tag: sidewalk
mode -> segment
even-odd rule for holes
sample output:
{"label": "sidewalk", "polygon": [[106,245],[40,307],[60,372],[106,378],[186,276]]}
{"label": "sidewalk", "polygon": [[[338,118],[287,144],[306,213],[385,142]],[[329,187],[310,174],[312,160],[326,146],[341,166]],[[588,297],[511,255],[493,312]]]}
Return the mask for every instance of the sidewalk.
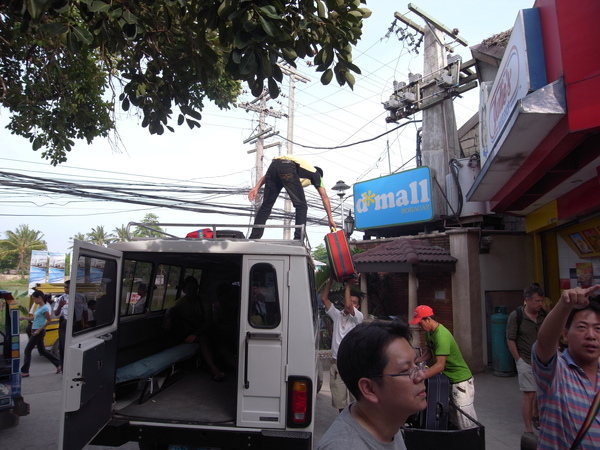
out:
{"label": "sidewalk", "polygon": [[[60,409],[62,375],[55,375],[53,366],[34,351],[32,355],[31,377],[24,379],[22,389],[25,400],[31,407],[31,414],[21,418],[18,426],[0,431],[0,448],[9,448],[15,450],[55,450],[58,445],[58,433]],[[475,374],[475,404],[479,422],[485,426],[486,450],[520,450],[520,440],[523,429],[520,407],[521,397],[517,377],[497,377],[489,373]],[[314,448],[337,415],[337,411],[331,405],[328,364],[324,364],[323,388],[317,396],[315,417]],[[138,449],[137,442],[118,447],[122,450]],[[108,450],[114,447],[87,446],[86,450]],[[27,341],[26,335],[21,335],[22,350]]]}

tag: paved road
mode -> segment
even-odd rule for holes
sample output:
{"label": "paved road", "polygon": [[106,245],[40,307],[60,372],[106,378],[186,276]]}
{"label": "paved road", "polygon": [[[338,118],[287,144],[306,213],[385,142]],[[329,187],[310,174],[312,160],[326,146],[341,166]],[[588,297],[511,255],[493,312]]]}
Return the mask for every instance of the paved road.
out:
{"label": "paved road", "polygon": [[[61,375],[55,375],[53,366],[34,351],[32,357],[31,376],[23,380],[23,395],[31,407],[31,414],[20,418],[20,424],[16,427],[0,431],[0,448],[15,450],[57,450],[58,442],[59,414],[61,395]],[[516,377],[503,378],[494,376],[489,373],[475,374],[476,398],[476,408],[479,421],[485,426],[486,442],[486,450],[514,450],[520,448],[520,439],[523,429],[520,411],[520,395]],[[338,413],[330,404],[329,378],[325,369],[323,388],[317,397],[315,431],[315,446]],[[118,448],[124,450],[138,449],[137,443],[129,443]],[[86,446],[86,450],[109,450],[115,447]],[[22,338],[23,349],[27,340]]]}

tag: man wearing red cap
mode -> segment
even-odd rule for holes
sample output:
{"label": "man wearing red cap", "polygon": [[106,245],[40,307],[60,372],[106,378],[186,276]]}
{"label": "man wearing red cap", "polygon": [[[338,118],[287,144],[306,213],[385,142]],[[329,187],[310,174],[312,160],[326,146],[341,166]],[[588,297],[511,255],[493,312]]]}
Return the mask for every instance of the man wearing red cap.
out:
{"label": "man wearing red cap", "polygon": [[[425,374],[425,378],[429,378],[439,373],[443,373],[449,378],[451,385],[451,396],[453,403],[469,416],[476,420],[477,416],[474,407],[474,383],[472,373],[463,358],[459,348],[453,336],[445,326],[436,321],[432,308],[426,305],[420,305],[415,309],[411,325],[418,325],[421,330],[425,331],[427,350],[424,356],[429,360],[434,359],[434,363]],[[460,430],[477,426],[465,416],[452,409],[451,414],[451,420]]]}

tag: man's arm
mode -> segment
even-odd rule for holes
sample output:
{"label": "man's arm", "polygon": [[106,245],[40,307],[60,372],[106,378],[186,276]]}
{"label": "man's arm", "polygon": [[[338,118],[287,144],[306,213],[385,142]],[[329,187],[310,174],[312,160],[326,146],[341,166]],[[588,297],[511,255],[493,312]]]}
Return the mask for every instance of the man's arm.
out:
{"label": "man's arm", "polygon": [[536,355],[542,364],[546,364],[553,358],[556,353],[560,337],[564,329],[569,315],[572,309],[581,309],[588,305],[589,301],[589,295],[600,289],[600,285],[596,285],[585,289],[579,288],[564,290],[559,300],[556,305],[543,321],[538,333],[537,344],[535,348]]}
{"label": "man's arm", "polygon": [[321,298],[324,304],[326,312],[327,311],[328,311],[332,305],[332,303],[329,299],[329,296],[332,282],[332,278],[329,278],[326,283]]}
{"label": "man's arm", "polygon": [[520,359],[520,355],[517,348],[516,341],[516,340],[511,339],[507,339],[507,345],[511,354],[515,361],[519,360]]}
{"label": "man's arm", "polygon": [[264,185],[265,181],[265,176],[262,176],[258,181],[255,187],[254,187],[249,191],[248,196],[249,200],[252,201],[256,198],[259,189]]}
{"label": "man's arm", "polygon": [[[520,358],[520,354],[517,347],[516,341],[518,332],[518,328],[516,316],[517,312],[513,312],[508,316],[506,330],[506,340],[508,348],[511,354],[516,362]],[[508,337],[512,335],[514,337]]]}
{"label": "man's arm", "polygon": [[447,356],[443,355],[436,355],[435,358],[436,362],[430,367],[428,369],[424,374],[424,378],[429,378],[437,374],[442,372],[445,368]]}
{"label": "man's arm", "polygon": [[323,205],[326,211],[328,218],[328,224],[330,228],[337,228],[337,227],[333,219],[330,202],[326,192],[326,189],[323,187],[318,187],[317,189],[321,197]]}
{"label": "man's arm", "polygon": [[346,313],[352,316],[355,316],[355,309],[351,299],[351,287],[356,284],[356,280],[354,278],[350,278],[345,284],[344,302],[344,306]]}

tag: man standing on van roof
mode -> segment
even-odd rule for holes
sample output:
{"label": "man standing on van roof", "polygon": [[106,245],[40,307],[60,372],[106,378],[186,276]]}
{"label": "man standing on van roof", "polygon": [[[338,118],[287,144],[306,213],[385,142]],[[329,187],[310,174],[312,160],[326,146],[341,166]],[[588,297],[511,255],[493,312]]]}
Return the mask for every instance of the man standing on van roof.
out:
{"label": "man standing on van roof", "polygon": [[[418,324],[420,329],[426,332],[426,338],[427,350],[424,356],[428,359],[434,358],[434,363],[425,374],[425,378],[429,378],[441,372],[449,378],[451,385],[451,397],[454,404],[471,417],[477,420],[474,404],[474,380],[470,370],[463,358],[460,350],[453,336],[445,326],[436,321],[432,308],[426,305],[420,305],[415,309],[413,318],[410,322],[411,326]],[[476,426],[467,418],[452,408],[451,413],[452,422],[460,429],[470,428]]]}
{"label": "man standing on van roof", "polygon": [[354,277],[346,282],[344,296],[344,309],[339,311],[332,303],[329,299],[330,290],[333,279],[331,277],[326,284],[322,296],[322,300],[324,304],[326,312],[333,322],[332,341],[331,349],[332,353],[332,359],[330,363],[330,388],[332,400],[332,406],[336,408],[341,412],[350,402],[355,400],[347,388],[339,373],[337,366],[337,354],[339,346],[342,340],[354,327],[363,322],[363,314],[358,310],[359,306],[359,298],[351,293],[351,286],[357,283]]}
{"label": "man standing on van roof", "polygon": [[[254,225],[265,225],[273,206],[282,188],[286,190],[295,209],[295,225],[305,225],[307,217],[307,204],[303,188],[312,184],[320,194],[328,219],[329,228],[337,228],[333,218],[329,199],[324,186],[322,177],[323,173],[322,169],[312,166],[305,159],[292,155],[283,155],[273,159],[265,175],[259,179],[255,187],[249,191],[248,197],[251,202],[256,198],[260,188],[265,185],[263,202],[256,215]],[[264,233],[264,228],[253,228],[248,239],[260,239]],[[294,239],[300,240],[301,235],[301,229],[295,229]]]}

